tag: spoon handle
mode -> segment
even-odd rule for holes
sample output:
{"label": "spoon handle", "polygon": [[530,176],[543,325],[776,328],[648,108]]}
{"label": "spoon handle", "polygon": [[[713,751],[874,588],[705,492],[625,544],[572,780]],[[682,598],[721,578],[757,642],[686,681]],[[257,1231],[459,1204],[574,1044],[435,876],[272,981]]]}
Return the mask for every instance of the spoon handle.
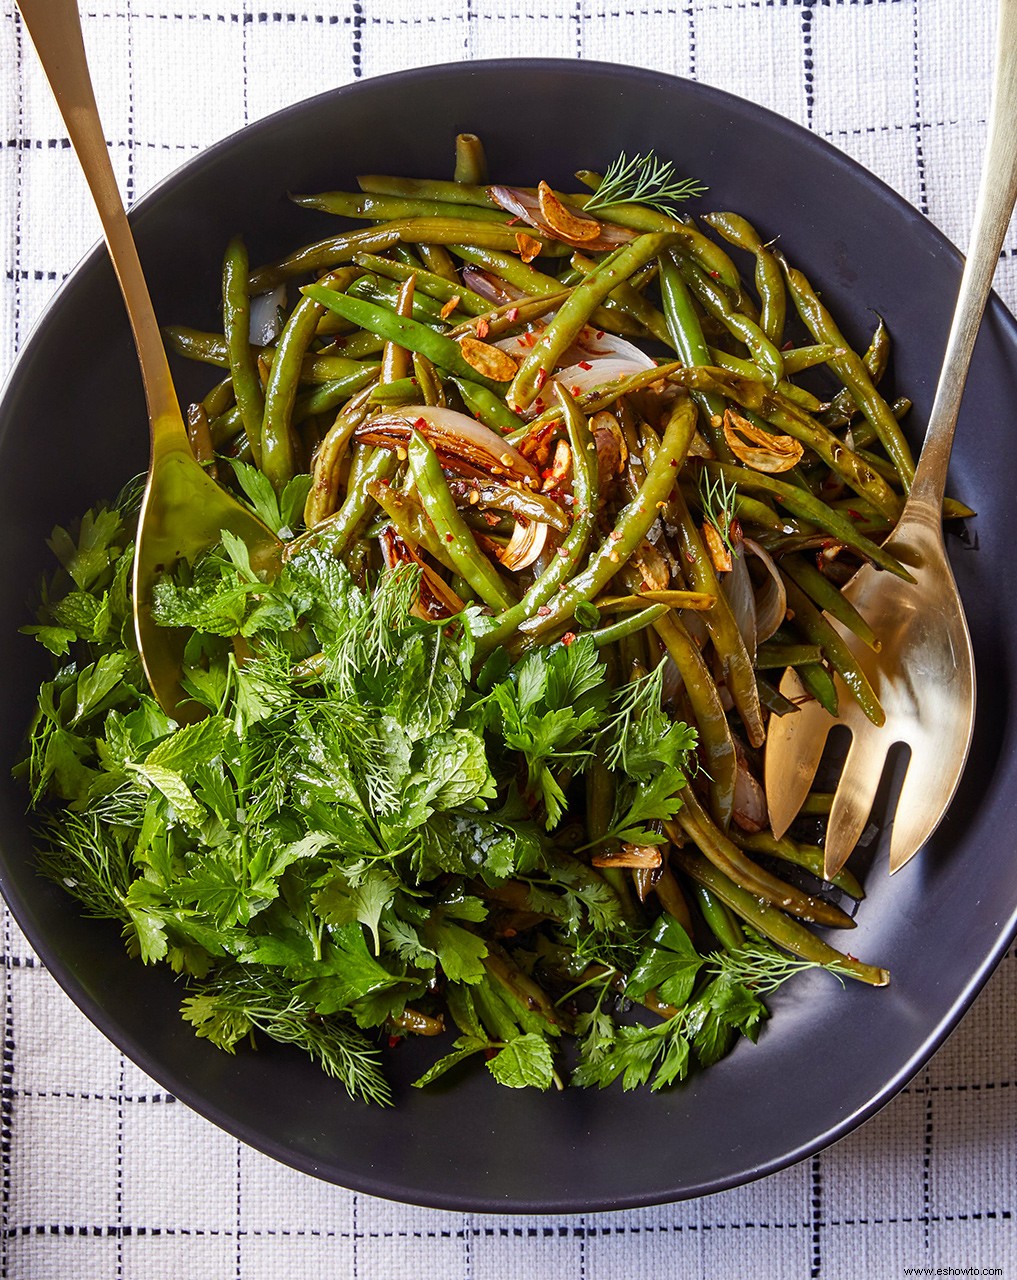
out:
{"label": "spoon handle", "polygon": [[920,515],[939,525],[950,453],[966,375],[1003,242],[1017,197],[1017,0],[1000,0],[996,41],[996,59],[987,142],[969,250],[960,285],[959,294],[925,440],[907,506],[907,515]]}
{"label": "spoon handle", "polygon": [[152,425],[152,450],[188,448],[187,439],[151,299],[116,181],[95,100],[85,52],[76,0],[16,0],[41,62],[98,211],[113,267],[120,285],[134,337]]}

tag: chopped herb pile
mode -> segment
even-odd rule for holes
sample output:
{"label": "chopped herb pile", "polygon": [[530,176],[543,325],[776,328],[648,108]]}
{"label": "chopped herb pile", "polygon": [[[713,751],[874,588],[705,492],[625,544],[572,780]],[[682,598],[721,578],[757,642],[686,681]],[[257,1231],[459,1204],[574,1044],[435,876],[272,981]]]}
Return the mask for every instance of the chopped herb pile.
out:
{"label": "chopped herb pile", "polygon": [[[41,868],[79,900],[88,914],[120,921],[128,950],[146,964],[166,963],[187,982],[180,1012],[198,1034],[227,1051],[261,1036],[300,1046],[355,1097],[388,1102],[382,1045],[404,1035],[458,1031],[453,1047],[416,1083],[423,1085],[475,1054],[504,1086],[560,1085],[567,1057],[574,1085],[666,1085],[721,1056],[740,1032],[754,1039],[765,1011],[760,997],[807,964],[760,940],[736,954],[701,955],[675,918],[638,913],[608,874],[590,866],[581,807],[586,774],[596,751],[611,776],[616,803],[598,843],[654,845],[677,808],[696,735],[661,711],[661,669],[616,689],[590,636],[534,650],[516,662],[498,648],[475,675],[475,638],[490,624],[478,609],[442,626],[414,617],[420,569],[398,566],[363,591],[342,562],[313,545],[294,552],[274,583],[253,574],[243,546],[227,535],[220,550],[160,587],[155,606],[161,623],[196,628],[187,649],[187,691],[209,714],[181,728],[150,698],[133,644],[129,591],[135,511],[129,501],[89,512],[73,534],[56,529],[50,544],[63,567],[46,587],[38,625],[26,628],[56,657],[56,675],[42,687],[23,770],[38,820]],[[644,1002],[659,1015],[653,1025],[630,1025],[630,1002]],[[576,1037],[577,1056],[558,1053],[562,1034]]]}

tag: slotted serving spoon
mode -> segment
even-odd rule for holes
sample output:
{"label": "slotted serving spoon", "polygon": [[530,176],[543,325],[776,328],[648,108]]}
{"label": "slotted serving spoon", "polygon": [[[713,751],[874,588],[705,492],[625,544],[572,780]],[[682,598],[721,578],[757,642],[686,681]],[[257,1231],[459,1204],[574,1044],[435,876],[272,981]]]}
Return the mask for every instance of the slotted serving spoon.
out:
{"label": "slotted serving spoon", "polygon": [[16,0],[41,62],[98,211],[109,253],[122,291],[137,350],[150,420],[151,458],[140,516],[133,581],[135,631],[142,663],[155,696],[164,709],[182,723],[204,714],[198,705],[186,701],[180,683],[185,632],[156,626],[151,615],[152,587],[159,576],[183,558],[189,561],[221,540],[221,532],[227,529],[247,543],[253,567],[270,571],[278,563],[279,543],[272,531],[212,480],[193,456],[141,264],[117,186],[95,101],[87,63],[76,0]]}
{"label": "slotted serving spoon", "polygon": [[[974,730],[975,682],[969,629],[944,546],[941,517],[948,462],[962,394],[974,344],[1017,193],[1017,0],[1001,0],[988,139],[971,241],[922,454],[902,518],[884,547],[911,571],[914,585],[865,564],[843,590],[883,643],[876,653],[833,621],[866,674],[886,713],[886,724],[879,729],[868,720],[837,677],[840,717],[832,717],[813,700],[800,701],[800,712],[771,720],[765,759],[765,787],[773,831],[781,837],[798,812],[814,778],[831,728],[838,723],[851,729],[852,739],[833,801],[825,844],[825,878],[832,879],[844,864],[865,828],[890,746],[902,741],[912,751],[894,817],[890,849],[890,872],[898,870],[918,851],[939,824],[959,784]],[[786,672],[780,691],[796,702],[806,696],[794,671]]]}

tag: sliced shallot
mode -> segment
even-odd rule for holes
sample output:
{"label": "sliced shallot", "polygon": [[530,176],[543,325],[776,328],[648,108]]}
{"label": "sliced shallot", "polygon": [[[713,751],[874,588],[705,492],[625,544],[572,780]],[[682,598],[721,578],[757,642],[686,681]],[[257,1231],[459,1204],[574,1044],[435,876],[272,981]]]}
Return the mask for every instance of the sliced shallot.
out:
{"label": "sliced shallot", "polygon": [[385,413],[368,420],[357,429],[356,438],[366,443],[388,448],[405,447],[413,431],[419,431],[443,461],[447,458],[460,461],[478,468],[483,475],[506,476],[511,479],[523,480],[534,488],[540,483],[537,471],[517,449],[478,421],[454,410],[435,406],[414,406],[406,411]]}
{"label": "sliced shallot", "polygon": [[[595,251],[609,250],[632,241],[637,233],[615,225],[606,223],[596,224],[598,231],[595,238],[577,239],[556,229],[546,218],[538,195],[518,188],[503,186],[490,186],[487,191],[495,203],[539,232],[577,248]],[[582,221],[589,221],[580,212],[558,202],[564,213]],[[559,216],[559,225],[566,226]]]}

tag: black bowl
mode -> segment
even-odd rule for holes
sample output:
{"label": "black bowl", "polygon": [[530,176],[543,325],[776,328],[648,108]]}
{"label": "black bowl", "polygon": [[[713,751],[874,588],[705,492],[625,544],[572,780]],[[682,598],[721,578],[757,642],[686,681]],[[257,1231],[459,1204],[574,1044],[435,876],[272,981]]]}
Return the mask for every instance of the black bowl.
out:
{"label": "black bowl", "polygon": [[[110,1038],[166,1088],[227,1131],[296,1168],[368,1193],[449,1209],[569,1212],[651,1204],[717,1191],[776,1170],[841,1137],[885,1103],[915,1073],[956,1024],[1008,944],[1017,920],[1017,865],[1012,846],[1017,770],[1010,711],[1017,631],[1017,594],[1000,588],[1009,556],[1001,550],[1014,506],[1009,411],[1017,399],[1017,332],[1012,317],[994,300],[979,340],[961,419],[951,487],[979,510],[971,545],[954,544],[954,564],[971,623],[982,699],[972,753],[959,795],[928,848],[891,882],[882,857],[872,866],[851,949],[893,971],[889,989],[840,988],[825,974],[799,979],[773,1001],[774,1015],[756,1047],[744,1041],[726,1061],[672,1092],[534,1094],[500,1089],[481,1071],[444,1090],[407,1087],[435,1046],[404,1046],[390,1056],[398,1103],[388,1112],[353,1103],[301,1055],[273,1045],[229,1057],[194,1036],[177,1015],[182,990],[167,972],[127,960],[116,927],[81,919],[72,900],[34,872],[24,793],[2,773],[2,889],[26,934],[65,990]],[[824,291],[856,345],[864,346],[876,310],[896,335],[893,382],[915,400],[914,428],[927,418],[960,267],[957,252],[899,196],[821,140],[765,111],[721,92],[654,73],[582,62],[491,62],[436,68],[368,81],[311,100],[254,125],[193,161],[140,203],[133,221],[161,319],[214,327],[221,254],[229,235],[242,229],[259,262],[322,234],[327,222],[288,203],[286,192],[348,186],[358,171],[446,175],[457,130],[482,133],[496,174],[510,181],[550,180],[568,187],[572,170],[652,147],[710,186],[707,207],[738,209],[773,236]],[[26,622],[37,577],[46,565],[45,535],[145,467],[145,410],[128,329],[108,261],[97,247],[62,289],[21,356],[0,405],[0,518],[5,556],[0,633],[2,759],[14,763],[45,663],[17,628]],[[208,385],[199,369],[178,369],[181,396]]]}

